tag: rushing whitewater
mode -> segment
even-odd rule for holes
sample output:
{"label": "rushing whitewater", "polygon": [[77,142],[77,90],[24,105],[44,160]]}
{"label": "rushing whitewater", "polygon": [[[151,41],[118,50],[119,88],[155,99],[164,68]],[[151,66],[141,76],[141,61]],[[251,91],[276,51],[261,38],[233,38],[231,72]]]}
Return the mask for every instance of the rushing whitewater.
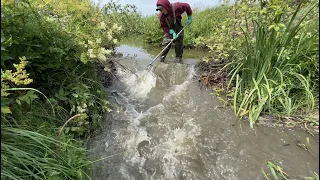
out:
{"label": "rushing whitewater", "polygon": [[[122,64],[137,70],[135,74],[118,69],[117,74],[119,78],[108,91],[111,91],[110,100],[114,105],[113,110],[104,127],[89,140],[90,158],[94,160],[102,159],[93,164],[93,179],[98,180],[156,180],[160,179],[169,180],[182,179],[221,180],[264,179],[261,169],[268,171],[265,161],[271,159],[278,164],[289,174],[295,176],[299,175],[312,176],[314,171],[318,173],[318,160],[294,144],[297,139],[303,142],[308,135],[302,132],[298,132],[260,127],[251,130],[248,123],[243,124],[235,118],[231,109],[223,107],[221,102],[205,90],[200,90],[198,82],[194,80],[195,71],[193,66],[173,63],[169,64],[160,63],[154,72],[144,70],[134,63],[141,63],[141,67],[146,66],[142,62],[126,60]],[[310,150],[318,156],[318,146],[314,139],[310,139]]]}

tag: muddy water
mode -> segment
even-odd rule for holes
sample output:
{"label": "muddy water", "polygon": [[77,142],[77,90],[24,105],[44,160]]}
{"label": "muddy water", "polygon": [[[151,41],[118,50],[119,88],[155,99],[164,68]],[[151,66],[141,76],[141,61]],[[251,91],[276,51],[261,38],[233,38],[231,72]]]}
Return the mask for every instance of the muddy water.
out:
{"label": "muddy water", "polygon": [[[271,160],[282,167],[291,177],[306,176],[314,176],[314,172],[319,173],[319,145],[316,139],[304,132],[263,127],[250,128],[248,123],[236,119],[231,109],[222,107],[223,104],[206,90],[199,90],[198,82],[194,78],[194,65],[196,61],[186,57],[184,64],[170,63],[174,60],[159,64],[154,72],[144,71],[145,66],[151,61],[154,56],[146,53],[143,49],[122,44],[118,49],[124,56],[120,63],[134,71],[140,78],[128,72],[123,71],[119,66],[118,73],[120,81],[116,81],[108,90],[111,91],[110,99],[115,105],[113,112],[102,129],[95,134],[89,141],[90,156],[92,160],[103,159],[93,164],[93,179],[100,180],[127,180],[135,179],[140,180],[163,179],[167,180],[184,179],[199,179],[203,180],[216,179],[235,180],[264,179],[261,168],[271,177],[271,173],[264,162]],[[298,146],[297,141],[307,145],[306,138],[310,138],[309,149],[314,155]]]}

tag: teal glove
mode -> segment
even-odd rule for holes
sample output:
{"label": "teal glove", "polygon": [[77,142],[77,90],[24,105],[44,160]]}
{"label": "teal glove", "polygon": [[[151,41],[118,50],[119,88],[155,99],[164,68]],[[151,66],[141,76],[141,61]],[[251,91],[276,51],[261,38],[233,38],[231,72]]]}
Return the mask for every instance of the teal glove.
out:
{"label": "teal glove", "polygon": [[187,23],[187,25],[190,25],[192,22],[192,16],[190,16],[192,15],[188,16]]}
{"label": "teal glove", "polygon": [[178,37],[173,29],[170,29],[169,33],[173,35],[173,39],[176,40],[177,38]]}

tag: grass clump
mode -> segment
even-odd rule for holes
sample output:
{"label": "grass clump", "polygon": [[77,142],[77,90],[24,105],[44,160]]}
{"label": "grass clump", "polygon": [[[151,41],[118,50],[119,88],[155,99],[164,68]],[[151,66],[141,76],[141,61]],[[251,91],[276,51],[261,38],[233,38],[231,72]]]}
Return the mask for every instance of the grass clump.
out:
{"label": "grass clump", "polygon": [[[306,13],[300,15],[299,19],[296,18],[301,9],[301,2],[291,16],[288,22],[281,23],[285,14],[285,8],[275,16],[271,24],[256,21],[258,20],[252,20],[253,30],[251,34],[249,28],[248,21],[246,21],[246,27],[243,31],[245,39],[245,47],[243,51],[242,59],[232,61],[229,65],[233,66],[230,75],[231,77],[230,82],[235,82],[234,97],[233,103],[235,114],[240,117],[248,114],[251,128],[258,118],[261,112],[289,116],[297,113],[301,113],[301,111],[308,112],[314,108],[316,100],[313,93],[315,85],[313,79],[311,74],[316,75],[313,71],[318,69],[317,65],[318,49],[318,42],[317,35],[320,30],[316,26],[317,21],[308,21],[308,26],[301,26],[308,14],[316,5],[312,5]],[[314,28],[310,32],[310,27]]]}

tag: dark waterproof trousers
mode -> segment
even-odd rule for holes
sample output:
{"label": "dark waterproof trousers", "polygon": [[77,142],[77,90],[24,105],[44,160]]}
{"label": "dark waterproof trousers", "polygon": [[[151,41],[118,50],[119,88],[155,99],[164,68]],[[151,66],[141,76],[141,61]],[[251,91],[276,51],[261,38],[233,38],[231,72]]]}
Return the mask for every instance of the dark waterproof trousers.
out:
{"label": "dark waterproof trousers", "polygon": [[[182,58],[183,52],[183,42],[184,32],[182,31],[179,35],[177,39],[172,42],[175,43],[175,52],[176,58]],[[162,44],[162,47],[165,48],[170,42],[173,37],[171,34],[167,33],[165,33]],[[161,54],[161,60],[164,60],[166,57],[170,49],[172,44]],[[176,28],[175,26],[174,30],[177,35],[183,28],[183,26],[181,25],[176,24]]]}

